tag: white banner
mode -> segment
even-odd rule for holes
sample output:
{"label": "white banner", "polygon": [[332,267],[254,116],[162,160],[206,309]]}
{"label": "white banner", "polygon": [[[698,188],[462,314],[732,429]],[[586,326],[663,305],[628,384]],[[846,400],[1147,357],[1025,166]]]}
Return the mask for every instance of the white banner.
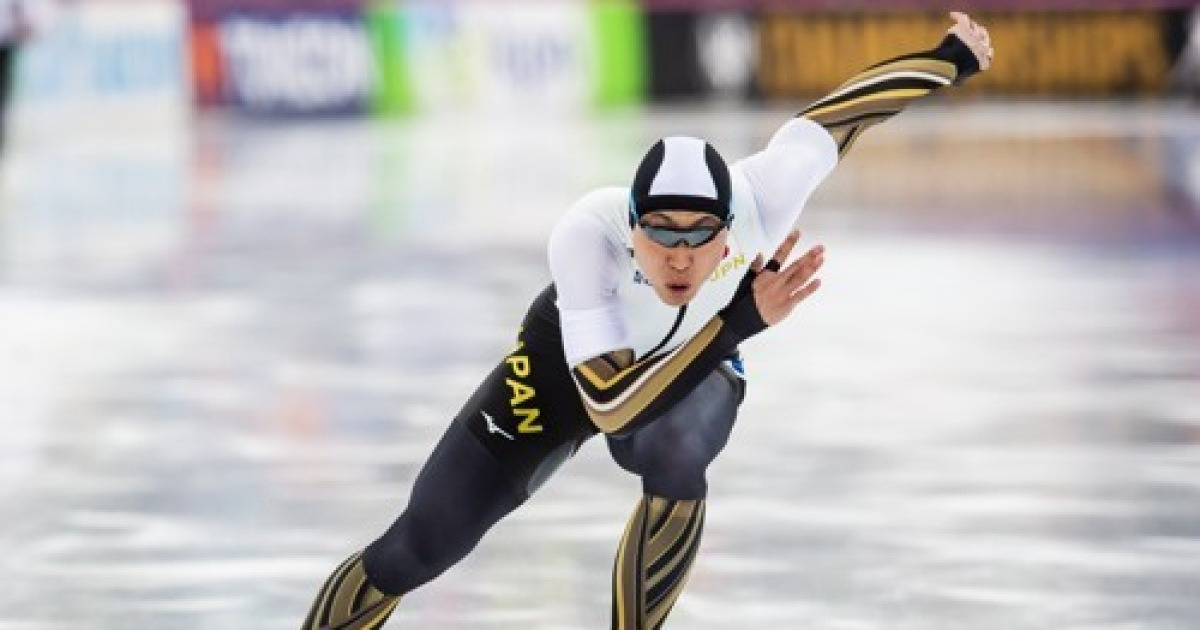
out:
{"label": "white banner", "polygon": [[425,111],[480,107],[520,110],[573,109],[585,105],[590,97],[592,37],[586,3],[505,4],[499,7],[477,2],[459,4],[417,3],[406,6],[398,28],[403,28],[404,53],[420,108]]}
{"label": "white banner", "polygon": [[104,123],[115,118],[128,118],[142,124],[158,119],[182,120],[190,106],[185,49],[186,13],[181,3],[140,0],[89,0],[68,5],[40,36],[22,48],[17,69],[12,126],[17,134],[37,129],[58,132],[75,124]]}

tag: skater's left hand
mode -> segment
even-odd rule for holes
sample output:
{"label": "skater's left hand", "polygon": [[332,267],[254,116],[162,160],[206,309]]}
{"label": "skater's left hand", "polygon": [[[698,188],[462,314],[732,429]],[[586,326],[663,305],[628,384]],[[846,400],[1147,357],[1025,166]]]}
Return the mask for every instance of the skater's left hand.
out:
{"label": "skater's left hand", "polygon": [[960,12],[951,12],[950,16],[957,23],[946,32],[956,35],[974,54],[978,62],[980,71],[987,70],[991,64],[994,53],[989,34],[986,28],[973,21],[968,14]]}

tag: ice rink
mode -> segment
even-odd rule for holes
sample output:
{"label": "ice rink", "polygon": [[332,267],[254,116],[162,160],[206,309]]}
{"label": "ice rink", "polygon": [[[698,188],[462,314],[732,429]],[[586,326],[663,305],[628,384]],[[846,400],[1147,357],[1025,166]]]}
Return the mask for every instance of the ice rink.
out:
{"label": "ice rink", "polygon": [[[706,135],[731,160],[754,151],[792,111],[712,107],[578,114],[459,112],[390,121],[268,122],[213,116],[184,121],[130,119],[28,130],[5,159],[0,220],[0,552],[6,584],[0,591],[0,630],[295,629],[328,571],[393,521],[422,460],[475,385],[508,350],[528,301],[548,282],[544,241],[558,214],[592,186],[627,183],[642,152],[660,134]],[[811,201],[801,221],[807,240],[829,247],[823,289],[786,323],[745,344],[750,390],[731,443],[710,471],[709,520],[696,570],[667,627],[692,630],[1194,630],[1200,626],[1200,110],[1184,104],[955,103],[916,109],[867,134]],[[595,439],[522,509],[498,526],[468,560],[404,600],[389,628],[595,630],[608,627],[611,556],[641,489]]]}

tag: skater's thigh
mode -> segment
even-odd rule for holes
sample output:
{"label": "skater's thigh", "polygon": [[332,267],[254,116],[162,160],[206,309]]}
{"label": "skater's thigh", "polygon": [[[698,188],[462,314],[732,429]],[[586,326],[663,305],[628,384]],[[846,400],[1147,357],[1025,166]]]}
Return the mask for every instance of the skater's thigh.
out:
{"label": "skater's thigh", "polygon": [[515,491],[527,497],[545,482],[595,431],[587,417],[574,384],[561,360],[529,350],[523,343],[500,362],[484,380],[455,418],[455,423],[464,426],[499,464],[505,477]]}

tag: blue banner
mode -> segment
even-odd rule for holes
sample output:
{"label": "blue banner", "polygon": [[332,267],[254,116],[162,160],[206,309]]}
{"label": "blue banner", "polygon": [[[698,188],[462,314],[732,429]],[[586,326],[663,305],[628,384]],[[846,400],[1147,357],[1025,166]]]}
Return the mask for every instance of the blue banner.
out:
{"label": "blue banner", "polygon": [[248,113],[287,116],[356,114],[368,111],[375,88],[375,68],[369,33],[362,13],[350,11],[295,12],[283,14],[253,11],[226,13],[216,22],[217,38],[224,67],[225,93],[229,104]]}
{"label": "blue banner", "polygon": [[23,49],[19,68],[17,87],[20,99],[26,102],[47,105],[127,100],[148,97],[181,98],[188,84],[185,78],[183,14],[167,7],[141,11],[116,5],[97,5],[66,13],[58,24]]}

